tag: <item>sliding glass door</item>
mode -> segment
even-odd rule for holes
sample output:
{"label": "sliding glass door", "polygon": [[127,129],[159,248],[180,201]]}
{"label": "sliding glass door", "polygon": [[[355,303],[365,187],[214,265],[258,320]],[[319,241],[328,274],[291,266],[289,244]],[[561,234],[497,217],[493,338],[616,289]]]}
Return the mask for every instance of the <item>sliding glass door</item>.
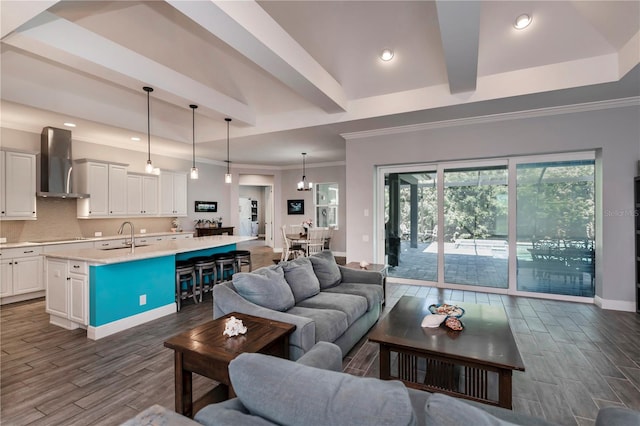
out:
{"label": "sliding glass door", "polygon": [[380,184],[384,179],[384,202],[379,204],[384,222],[384,254],[378,253],[389,266],[389,277],[435,283],[439,286],[460,289],[482,287],[512,294],[541,293],[566,296],[593,297],[595,270],[595,166],[594,153],[577,153],[550,156],[520,157],[473,162],[381,168],[378,176]]}
{"label": "sliding glass door", "polygon": [[438,282],[438,258],[437,229],[436,170],[424,170],[408,173],[388,173],[384,175],[385,183],[385,252],[390,269],[390,275],[395,277]]}
{"label": "sliding glass door", "polygon": [[450,283],[503,288],[508,288],[508,249],[507,220],[508,216],[507,165],[485,167],[444,169],[444,260],[445,282]]}
{"label": "sliding glass door", "polygon": [[594,227],[595,217],[595,166],[592,160],[517,164],[517,289],[522,291],[593,297],[595,293],[594,283],[595,271]]}

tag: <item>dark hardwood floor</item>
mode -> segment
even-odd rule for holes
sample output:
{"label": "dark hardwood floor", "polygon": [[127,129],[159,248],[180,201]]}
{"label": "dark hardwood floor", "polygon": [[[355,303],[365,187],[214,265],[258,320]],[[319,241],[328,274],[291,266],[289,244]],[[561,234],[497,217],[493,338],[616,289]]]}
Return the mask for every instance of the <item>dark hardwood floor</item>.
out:
{"label": "dark hardwood floor", "polygon": [[[173,352],[162,345],[167,338],[212,318],[211,295],[204,303],[196,305],[188,302],[180,312],[96,341],[87,340],[85,330],[69,331],[49,324],[43,299],[2,306],[0,310],[0,424],[6,425],[116,425],[155,403],[174,409]],[[526,366],[526,372],[514,372],[514,410],[533,414],[563,425],[592,425],[599,407],[614,405],[625,406],[640,410],[640,314],[601,310],[591,305],[504,296],[475,292],[447,290],[388,283],[386,313],[403,294],[424,297],[435,302],[484,303],[504,306]],[[344,371],[355,375],[376,377],[378,369],[378,346],[363,339],[344,360]],[[256,242],[245,246],[251,250],[254,268],[270,264],[280,256]],[[209,390],[212,382],[194,374],[194,393],[196,397]]]}

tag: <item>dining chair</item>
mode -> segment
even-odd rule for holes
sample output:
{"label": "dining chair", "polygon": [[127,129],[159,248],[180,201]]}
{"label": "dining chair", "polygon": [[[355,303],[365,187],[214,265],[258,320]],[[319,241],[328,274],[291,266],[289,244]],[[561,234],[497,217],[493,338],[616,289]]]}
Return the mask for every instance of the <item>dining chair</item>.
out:
{"label": "dining chair", "polygon": [[[281,229],[282,229],[283,244],[283,249],[281,257],[281,261],[287,261],[292,254],[295,259],[300,255],[304,255],[305,252],[303,247],[301,244],[291,241],[289,235],[300,235],[299,231],[296,228],[297,233],[289,232],[291,226],[283,225]],[[302,228],[300,225],[300,229]]]}
{"label": "dining chair", "polygon": [[324,241],[324,248],[328,250],[332,249],[331,248],[331,242],[333,235],[335,227],[334,226],[331,226],[327,227],[322,229],[324,229],[324,233],[323,237]]}
{"label": "dining chair", "polygon": [[324,249],[324,241],[325,229],[321,228],[309,228],[307,234],[306,251],[306,255],[309,256],[322,252]]}

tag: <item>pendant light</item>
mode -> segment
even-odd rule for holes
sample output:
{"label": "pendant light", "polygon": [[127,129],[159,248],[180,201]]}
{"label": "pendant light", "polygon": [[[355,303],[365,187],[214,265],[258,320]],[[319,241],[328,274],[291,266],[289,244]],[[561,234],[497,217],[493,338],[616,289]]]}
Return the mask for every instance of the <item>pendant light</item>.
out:
{"label": "pendant light", "polygon": [[230,122],[233,120],[230,118],[224,118],[227,123],[227,161],[226,159],[227,167],[227,172],[225,175],[225,183],[229,184],[232,183],[232,176],[230,173],[230,169],[229,148],[229,128]]}
{"label": "pendant light", "polygon": [[198,168],[196,167],[195,158],[195,111],[198,107],[198,106],[194,104],[190,104],[192,105],[189,105],[192,110],[192,133],[193,137],[192,141],[193,151],[193,160],[192,167],[190,173],[190,178],[196,180],[194,179],[198,179]]}
{"label": "pendant light", "polygon": [[148,127],[147,131],[148,137],[148,158],[145,169],[146,173],[154,173],[154,168],[150,156],[150,94],[154,89],[150,87],[146,86],[142,88],[147,94],[147,117]]}
{"label": "pendant light", "polygon": [[300,191],[307,191],[311,190],[313,186],[313,185],[312,181],[307,183],[306,178],[306,172],[305,161],[306,153],[302,153],[303,159],[303,173],[302,180],[298,182],[297,186],[297,190]]}

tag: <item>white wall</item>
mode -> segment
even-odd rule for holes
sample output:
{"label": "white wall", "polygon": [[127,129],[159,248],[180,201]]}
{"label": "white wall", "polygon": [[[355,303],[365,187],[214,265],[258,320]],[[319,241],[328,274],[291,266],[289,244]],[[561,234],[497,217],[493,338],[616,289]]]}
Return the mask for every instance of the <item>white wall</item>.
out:
{"label": "white wall", "polygon": [[[640,130],[640,109],[636,106],[553,115],[544,117],[513,119],[503,121],[445,127],[352,139],[346,141],[346,177],[348,197],[346,203],[346,248],[348,261],[366,259],[372,261],[374,256],[373,243],[363,241],[363,234],[373,238],[374,226],[374,214],[364,217],[364,208],[374,213],[375,168],[380,165],[387,165],[487,158],[493,157],[601,149],[596,179],[602,183],[601,202],[596,211],[597,260],[596,295],[606,302],[602,306],[626,305],[635,300],[634,244],[633,235],[633,215],[623,212],[633,212],[633,178],[637,171],[636,163],[639,158]],[[616,213],[605,215],[605,211]]]}

